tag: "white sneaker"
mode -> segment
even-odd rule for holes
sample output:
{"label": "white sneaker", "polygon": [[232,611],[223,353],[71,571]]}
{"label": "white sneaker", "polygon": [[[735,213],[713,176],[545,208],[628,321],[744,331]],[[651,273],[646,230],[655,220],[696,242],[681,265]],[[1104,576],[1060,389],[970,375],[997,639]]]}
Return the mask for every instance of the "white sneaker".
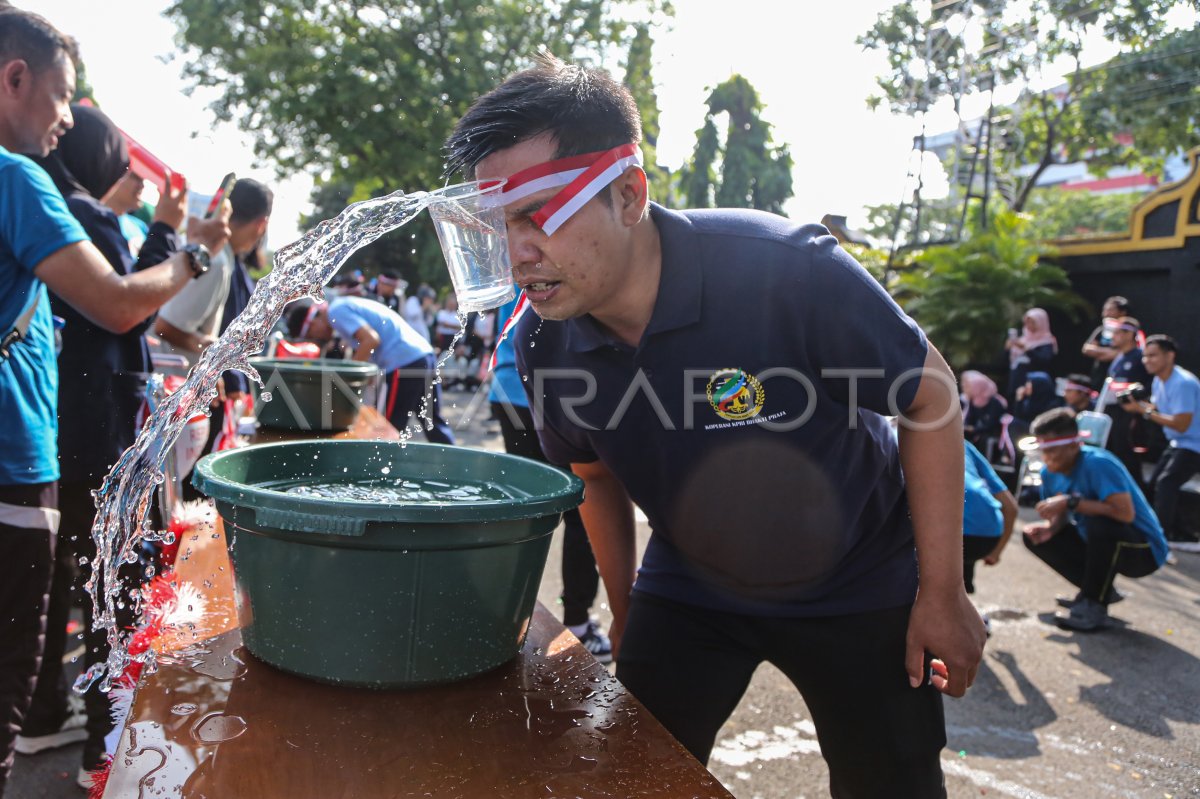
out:
{"label": "white sneaker", "polygon": [[87,721],[86,713],[81,710],[74,710],[56,731],[41,735],[32,736],[18,735],[15,741],[15,751],[20,754],[31,755],[65,746],[86,740],[88,734],[85,728]]}

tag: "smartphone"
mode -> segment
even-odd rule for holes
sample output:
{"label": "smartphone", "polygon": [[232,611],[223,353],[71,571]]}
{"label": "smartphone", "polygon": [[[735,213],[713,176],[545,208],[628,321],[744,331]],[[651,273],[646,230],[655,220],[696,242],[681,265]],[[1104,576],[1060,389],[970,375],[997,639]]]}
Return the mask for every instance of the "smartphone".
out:
{"label": "smartphone", "polygon": [[205,219],[212,218],[220,207],[222,203],[228,195],[236,181],[236,173],[230,172],[223,178],[217,191],[213,196],[204,215]]}

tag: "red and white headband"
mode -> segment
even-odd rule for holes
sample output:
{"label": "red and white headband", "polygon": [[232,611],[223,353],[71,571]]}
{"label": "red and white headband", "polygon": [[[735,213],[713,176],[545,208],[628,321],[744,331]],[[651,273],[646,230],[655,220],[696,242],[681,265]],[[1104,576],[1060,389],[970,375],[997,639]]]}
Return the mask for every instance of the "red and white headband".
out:
{"label": "red and white headband", "polygon": [[1098,395],[1098,392],[1088,386],[1079,383],[1068,381],[1064,385],[1064,390],[1075,390],[1087,393],[1093,396]]}
{"label": "red and white headband", "polygon": [[307,337],[311,325],[319,312],[327,306],[327,303],[322,302],[318,303],[313,303],[310,307],[301,326],[299,333],[299,338],[303,339]]}
{"label": "red and white headband", "polygon": [[[554,160],[533,166],[509,176],[494,203],[507,206],[549,188],[564,187],[530,217],[549,237],[589,200],[595,196],[631,166],[643,166],[643,161],[639,147],[632,142],[608,150]],[[484,187],[489,185],[485,180]]]}
{"label": "red and white headband", "polygon": [[1076,443],[1084,443],[1091,435],[1085,431],[1081,431],[1078,435],[1042,441],[1038,441],[1035,448],[1041,450],[1069,445]]}

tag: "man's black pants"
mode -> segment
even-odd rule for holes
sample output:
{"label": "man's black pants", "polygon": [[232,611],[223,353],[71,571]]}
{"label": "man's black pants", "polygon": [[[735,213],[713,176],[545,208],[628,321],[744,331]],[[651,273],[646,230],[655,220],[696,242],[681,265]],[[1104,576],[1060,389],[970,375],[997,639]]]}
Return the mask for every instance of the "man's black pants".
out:
{"label": "man's black pants", "polygon": [[1181,488],[1189,479],[1200,471],[1200,453],[1193,450],[1173,446],[1167,448],[1159,460],[1150,481],[1153,492],[1153,503],[1155,512],[1168,538],[1183,538],[1177,524],[1177,513]]}
{"label": "man's black pants", "polygon": [[1144,535],[1128,524],[1124,524],[1106,517],[1088,517],[1086,541],[1075,525],[1069,524],[1043,544],[1033,544],[1028,536],[1023,536],[1027,549],[1082,591],[1084,597],[1105,604],[1109,604],[1113,582],[1118,573],[1133,578],[1143,577],[1157,570],[1159,566]]}
{"label": "man's black pants", "polygon": [[58,487],[53,483],[0,486],[0,797],[14,763],[14,747],[32,696],[44,644],[46,602],[52,574],[57,523]]}
{"label": "man's black pants", "polygon": [[[456,443],[451,427],[441,414],[441,385],[434,382],[436,361],[433,355],[428,355],[385,375],[388,392],[386,415],[390,423],[398,430],[403,431],[411,422],[423,429],[427,441],[433,443],[452,445]],[[426,402],[425,413],[422,418],[421,411]],[[431,426],[426,427],[426,417]]]}
{"label": "man's black pants", "polygon": [[837,799],[923,799],[946,796],[939,755],[946,742],[941,693],[927,684],[912,689],[904,665],[909,607],[844,616],[817,618],[765,618],[707,610],[635,591],[618,659],[617,678],[699,760],[706,764],[718,731],[736,707],[759,664],[766,660],[776,666],[796,685],[811,713],[823,755],[830,768],[830,794]]}
{"label": "man's black pants", "polygon": [[[563,623],[567,626],[577,626],[588,622],[591,607],[598,593],[599,577],[594,556],[579,511],[573,509],[563,514],[564,533],[561,562],[563,589]],[[500,423],[506,452],[548,464],[540,445],[534,426],[534,421],[529,408],[502,403],[491,403],[492,414]]]}

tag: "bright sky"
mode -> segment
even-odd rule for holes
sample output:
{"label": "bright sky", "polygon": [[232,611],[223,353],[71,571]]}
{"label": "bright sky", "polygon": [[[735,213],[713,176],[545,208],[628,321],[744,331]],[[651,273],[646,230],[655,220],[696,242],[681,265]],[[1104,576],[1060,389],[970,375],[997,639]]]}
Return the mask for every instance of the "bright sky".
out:
{"label": "bright sky", "polygon": [[[863,205],[900,201],[913,152],[911,139],[921,131],[919,121],[866,110],[865,98],[875,90],[873,77],[885,68],[881,53],[863,53],[853,42],[893,0],[857,0],[837,4],[783,0],[676,0],[673,31],[655,35],[655,75],[661,112],[660,158],[666,166],[677,167],[691,152],[710,88],[739,72],[754,85],[765,105],[764,118],[774,126],[775,141],[788,143],[795,163],[794,196],[787,209],[792,218],[814,222],[826,213],[848,214],[853,225],[861,222]],[[172,62],[174,27],[161,16],[168,0],[121,0],[121,13],[114,15],[111,4],[89,0],[38,0],[37,11],[78,39],[97,100],[115,121],[171,167],[182,172],[197,191],[210,194],[228,170],[266,181],[276,189],[276,202],[269,239],[277,247],[298,237],[298,216],[309,209],[310,175],[299,174],[281,183],[268,165],[255,159],[250,138],[230,125],[217,125],[206,104],[214,96],[200,91],[185,97],[178,59]],[[930,134],[954,126],[952,115],[930,120]],[[926,178],[940,179],[940,169],[926,169]]]}

